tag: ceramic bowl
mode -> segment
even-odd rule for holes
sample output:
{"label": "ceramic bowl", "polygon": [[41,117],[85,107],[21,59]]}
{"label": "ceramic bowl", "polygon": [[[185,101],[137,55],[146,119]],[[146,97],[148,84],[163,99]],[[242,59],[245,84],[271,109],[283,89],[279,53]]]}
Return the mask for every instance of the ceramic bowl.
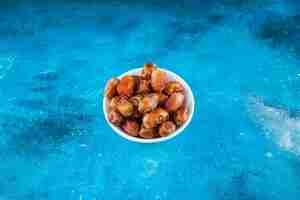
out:
{"label": "ceramic bowl", "polygon": [[[109,102],[108,98],[104,97],[103,100],[103,110],[105,118],[107,122],[114,131],[116,133],[120,136],[130,141],[140,143],[157,143],[169,140],[176,137],[177,136],[184,131],[184,130],[190,123],[192,119],[194,112],[195,102],[193,93],[189,85],[178,75],[173,72],[170,71],[165,69],[159,68],[161,70],[165,71],[167,74],[169,79],[172,80],[176,80],[180,82],[183,86],[185,88],[185,92],[186,98],[185,103],[189,110],[189,117],[187,121],[179,128],[176,131],[169,135],[165,137],[148,139],[139,138],[131,136],[125,133],[122,129],[115,125],[111,123],[108,119],[108,114]],[[136,68],[122,74],[118,77],[120,80],[123,76],[130,75],[139,75],[143,68]]]}

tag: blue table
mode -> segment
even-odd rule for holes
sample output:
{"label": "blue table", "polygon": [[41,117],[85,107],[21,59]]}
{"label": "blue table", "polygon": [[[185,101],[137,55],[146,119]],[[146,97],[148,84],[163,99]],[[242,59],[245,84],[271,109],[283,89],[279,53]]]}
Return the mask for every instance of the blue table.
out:
{"label": "blue table", "polygon": [[[298,200],[300,196],[300,124],[299,120],[300,92],[300,17],[299,2],[295,0],[266,1],[252,0],[179,1],[173,2],[157,1],[17,1],[13,0],[0,2],[0,200],[95,200],[106,199],[117,200],[136,199],[168,200],[172,199],[235,200]],[[147,145],[129,142],[115,134],[105,122],[101,106],[103,89],[107,80],[128,70],[140,66],[149,60],[180,75],[192,86],[196,100],[196,110],[192,123],[184,132],[174,139],[164,143]]]}

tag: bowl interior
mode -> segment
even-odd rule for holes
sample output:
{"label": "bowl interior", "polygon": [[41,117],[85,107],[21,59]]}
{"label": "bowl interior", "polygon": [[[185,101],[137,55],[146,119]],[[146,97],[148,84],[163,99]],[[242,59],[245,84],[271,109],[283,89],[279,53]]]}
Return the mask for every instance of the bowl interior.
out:
{"label": "bowl interior", "polygon": [[[176,136],[184,130],[191,121],[194,111],[194,97],[191,89],[187,83],[180,77],[176,74],[168,70],[160,68],[162,70],[166,72],[168,76],[169,80],[176,80],[180,82],[183,86],[185,88],[185,92],[186,98],[185,103],[189,110],[189,117],[187,121],[178,129],[173,133],[166,137],[156,138],[150,139],[146,139],[134,137],[127,134],[121,129],[113,124],[108,120],[108,113],[109,103],[108,98],[104,97],[103,102],[103,109],[105,118],[107,122],[114,131],[121,136],[131,141],[142,143],[155,143],[165,141],[170,139]],[[132,70],[131,70],[120,75],[118,78],[121,78],[126,75],[139,75],[142,69],[143,68],[137,68]]]}

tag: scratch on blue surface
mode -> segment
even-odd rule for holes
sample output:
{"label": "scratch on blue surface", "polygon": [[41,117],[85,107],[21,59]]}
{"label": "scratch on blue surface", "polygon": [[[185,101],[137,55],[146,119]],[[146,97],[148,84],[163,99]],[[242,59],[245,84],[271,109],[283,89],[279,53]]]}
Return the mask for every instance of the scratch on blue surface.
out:
{"label": "scratch on blue surface", "polygon": [[15,58],[16,57],[1,57],[0,55],[0,79],[3,79],[9,71],[10,71],[14,64]]}

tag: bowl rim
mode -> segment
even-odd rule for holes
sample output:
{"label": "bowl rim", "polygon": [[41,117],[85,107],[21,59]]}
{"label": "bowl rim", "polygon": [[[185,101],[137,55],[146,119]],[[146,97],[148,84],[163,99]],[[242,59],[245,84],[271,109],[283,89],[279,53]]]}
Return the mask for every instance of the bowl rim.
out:
{"label": "bowl rim", "polygon": [[[173,133],[165,137],[156,138],[150,139],[139,138],[131,136],[127,134],[118,127],[111,123],[108,119],[107,106],[107,102],[108,98],[104,96],[103,97],[103,101],[102,103],[104,116],[106,121],[109,125],[114,131],[116,133],[120,136],[130,141],[140,143],[158,143],[166,141],[171,139],[177,136],[181,133],[182,133],[185,128],[189,125],[193,117],[195,109],[195,102],[194,95],[191,88],[187,82],[178,75],[175,73],[164,68],[159,68],[160,70],[165,71],[168,75],[177,80],[183,85],[187,93],[189,94],[190,98],[190,103],[189,107],[190,113],[188,120],[179,128]],[[139,68],[135,68],[123,73],[117,77],[120,79],[126,75],[135,74],[139,72],[144,68],[141,67]]]}

